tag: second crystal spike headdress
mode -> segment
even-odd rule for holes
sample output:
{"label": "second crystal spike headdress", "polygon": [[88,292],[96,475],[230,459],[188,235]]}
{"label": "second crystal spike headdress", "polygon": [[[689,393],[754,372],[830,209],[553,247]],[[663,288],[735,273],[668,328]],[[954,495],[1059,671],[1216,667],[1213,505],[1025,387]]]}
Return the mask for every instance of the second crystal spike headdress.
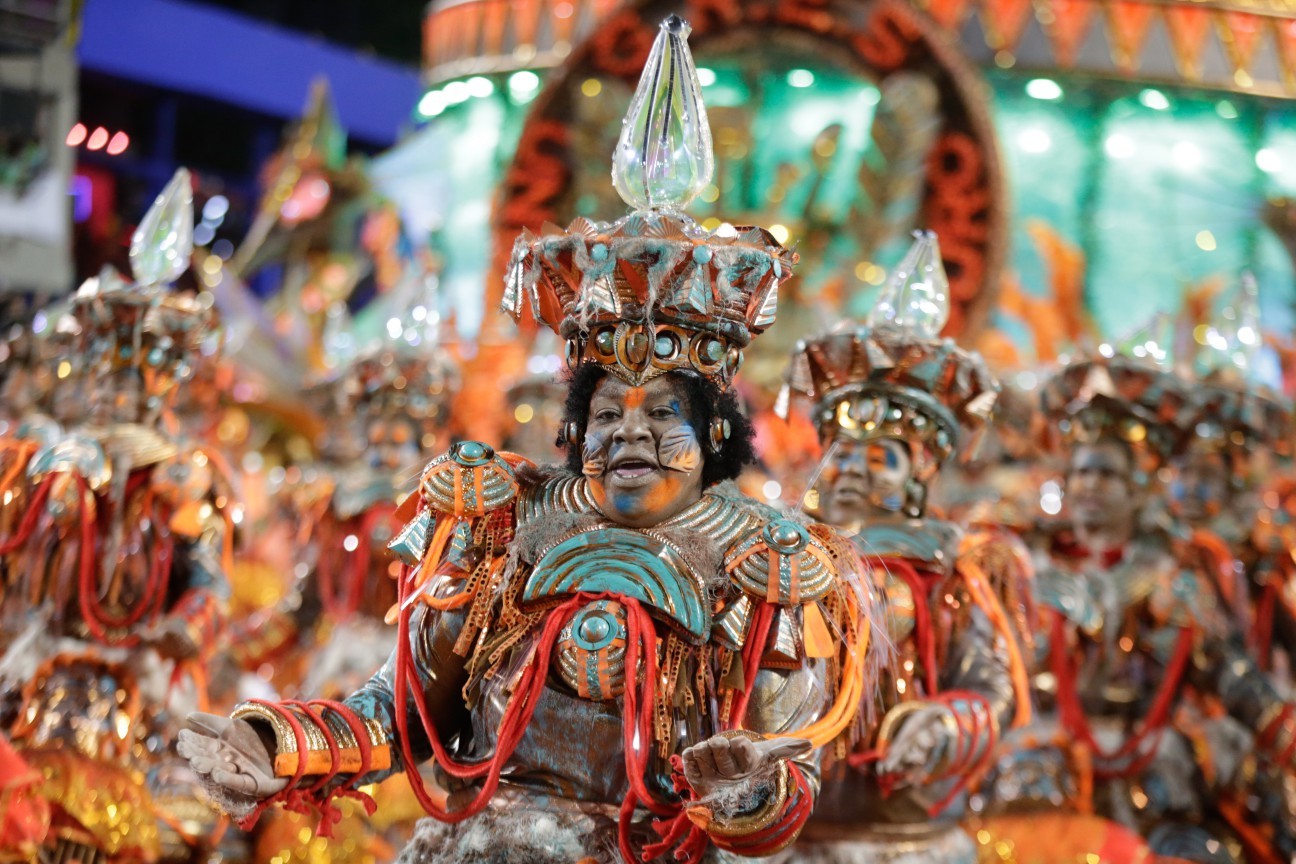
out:
{"label": "second crystal spike headdress", "polygon": [[668,371],[690,370],[727,387],[743,360],[743,349],[775,320],[779,285],[790,276],[796,257],[763,228],[723,226],[709,233],[680,210],[709,184],[714,168],[711,137],[695,68],[687,45],[688,23],[673,15],[663,23],[633,99],[613,158],[613,185],[635,212],[613,223],[602,223],[579,217],[565,230],[546,224],[539,237],[525,230],[515,243],[502,307],[517,320],[528,305],[534,318],[565,339],[569,368],[595,362],[634,386]]}
{"label": "second crystal spike headdress", "polygon": [[814,418],[825,446],[839,435],[865,441],[891,436],[912,442],[923,465],[936,466],[951,455],[964,434],[980,429],[991,414],[999,387],[979,356],[959,348],[952,340],[938,337],[949,315],[948,286],[935,233],[915,231],[915,241],[890,278],[865,324],[845,322],[825,333],[797,344],[775,412],[786,417],[791,396],[801,396],[814,404]]}

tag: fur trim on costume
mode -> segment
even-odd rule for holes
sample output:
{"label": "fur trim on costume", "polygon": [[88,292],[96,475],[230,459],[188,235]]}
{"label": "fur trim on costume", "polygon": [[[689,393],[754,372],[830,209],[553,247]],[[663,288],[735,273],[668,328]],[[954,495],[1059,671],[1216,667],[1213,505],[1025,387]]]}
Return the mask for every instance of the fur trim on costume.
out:
{"label": "fur trim on costume", "polygon": [[578,811],[563,809],[533,809],[506,805],[499,808],[493,807],[461,823],[449,825],[430,818],[420,819],[413,836],[397,860],[397,864],[570,864],[589,858],[601,862],[618,861],[615,850],[616,834],[615,824],[609,819],[599,819]]}
{"label": "fur trim on costume", "polygon": [[776,775],[781,765],[776,763],[755,774],[736,783],[726,783],[716,788],[700,799],[700,803],[708,807],[714,813],[724,819],[755,811],[764,805],[774,788]]}

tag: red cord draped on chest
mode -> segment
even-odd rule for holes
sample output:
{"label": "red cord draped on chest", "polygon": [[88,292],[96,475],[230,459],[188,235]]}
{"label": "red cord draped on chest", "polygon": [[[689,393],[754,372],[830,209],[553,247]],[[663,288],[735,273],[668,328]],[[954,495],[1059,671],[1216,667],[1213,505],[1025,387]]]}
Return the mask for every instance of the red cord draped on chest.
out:
{"label": "red cord draped on chest", "polygon": [[[525,733],[548,678],[550,661],[563,626],[585,605],[614,595],[581,593],[566,600],[546,614],[539,637],[504,710],[491,758],[471,764],[454,759],[447,751],[437,731],[422,692],[417,666],[410,650],[410,628],[416,603],[407,603],[414,584],[406,572],[401,579],[400,615],[396,662],[395,713],[401,751],[408,779],[418,801],[431,816],[445,822],[458,823],[486,809],[500,782],[502,774]],[[620,806],[618,841],[625,860],[653,860],[673,850],[674,859],[686,863],[700,861],[707,847],[708,835],[687,819],[682,802],[666,800],[647,787],[646,778],[651,751],[653,713],[658,679],[657,632],[652,616],[635,599],[618,595],[614,598],[627,609],[626,675],[623,699],[623,755],[630,787]],[[480,789],[464,807],[452,811],[437,805],[421,780],[411,748],[406,709],[411,697],[439,766],[454,778],[484,780]],[[741,657],[747,683],[731,714],[730,729],[741,726],[775,610],[770,604],[760,604],[751,626]],[[641,805],[657,818],[651,826],[662,840],[645,846],[640,856],[633,853],[630,837],[634,813]],[[633,672],[642,665],[642,680]]]}
{"label": "red cord draped on chest", "polygon": [[[321,596],[326,610],[334,621],[346,621],[358,612],[368,593],[368,581],[373,570],[373,540],[375,529],[384,522],[393,523],[396,518],[396,506],[385,502],[374,506],[359,515],[335,524],[334,530],[324,533],[328,548],[320,548],[317,569]],[[354,536],[358,542],[355,548],[337,555],[336,541],[347,536]],[[338,560],[342,563],[340,580],[337,564]]]}
{"label": "red cord draped on chest", "polygon": [[151,489],[146,486],[150,479],[148,473],[141,470],[128,479],[122,506],[123,512],[129,511],[129,503],[138,495],[143,495],[142,510],[150,522],[151,548],[146,557],[146,579],[144,590],[122,612],[114,613],[104,605],[96,575],[99,570],[96,540],[109,532],[112,514],[107,506],[100,508],[84,477],[76,476],[80,505],[79,521],[80,533],[78,598],[82,618],[95,639],[102,644],[132,647],[140,642],[139,632],[128,632],[147,617],[151,623],[161,614],[167,591],[174,550],[174,538],[167,529],[168,519],[167,508],[153,496]]}
{"label": "red cord draped on chest", "polygon": [[931,615],[929,596],[940,574],[920,573],[909,560],[898,558],[876,559],[880,565],[899,577],[909,588],[914,606],[914,629],[913,636],[918,655],[923,665],[923,681],[928,697],[939,692],[937,646]]}
{"label": "red cord draped on chest", "polygon": [[[1150,763],[1156,752],[1156,745],[1167,723],[1192,650],[1195,628],[1189,625],[1180,628],[1170,661],[1147,715],[1138,723],[1135,731],[1115,750],[1106,750],[1097,741],[1082,705],[1078,689],[1078,663],[1068,646],[1067,633],[1068,619],[1059,612],[1050,610],[1052,616],[1050,640],[1050,661],[1057,683],[1057,696],[1059,711],[1064,727],[1076,740],[1086,745],[1099,760],[1110,763],[1131,759],[1122,767],[1095,768],[1095,776],[1103,778],[1130,777],[1139,773]],[[1143,747],[1149,741],[1151,746]]]}

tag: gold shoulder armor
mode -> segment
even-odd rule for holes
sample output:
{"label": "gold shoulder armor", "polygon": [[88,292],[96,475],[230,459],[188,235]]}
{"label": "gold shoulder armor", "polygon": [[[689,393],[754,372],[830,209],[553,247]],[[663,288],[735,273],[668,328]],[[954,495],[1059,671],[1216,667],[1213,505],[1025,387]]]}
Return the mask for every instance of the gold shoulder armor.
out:
{"label": "gold shoulder armor", "polygon": [[446,453],[431,461],[422,472],[418,495],[423,505],[389,545],[389,549],[405,563],[413,565],[420,560],[427,548],[434,522],[440,515],[473,520],[514,504],[521,488],[515,467],[525,461],[520,457],[506,458],[512,454],[498,454],[489,446],[481,442],[465,441],[456,444]]}
{"label": "gold shoulder armor", "polygon": [[832,589],[837,569],[826,541],[814,528],[786,518],[775,518],[739,539],[725,554],[725,567],[734,583],[745,593],[781,606],[797,606],[823,598]]}
{"label": "gold shoulder armor", "polygon": [[433,510],[463,518],[480,517],[511,504],[519,493],[519,483],[514,466],[489,446],[481,442],[467,441],[456,444],[445,454],[435,459],[425,468],[420,483],[420,490],[424,503]]}

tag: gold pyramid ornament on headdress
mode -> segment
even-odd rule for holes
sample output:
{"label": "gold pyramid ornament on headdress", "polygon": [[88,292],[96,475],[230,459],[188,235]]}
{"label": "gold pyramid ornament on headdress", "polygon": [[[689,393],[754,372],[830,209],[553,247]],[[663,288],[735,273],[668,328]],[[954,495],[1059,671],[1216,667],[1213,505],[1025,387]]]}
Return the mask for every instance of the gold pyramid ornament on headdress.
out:
{"label": "gold pyramid ornament on headdress", "polygon": [[597,363],[633,385],[674,370],[692,371],[727,387],[743,360],[743,348],[775,321],[779,285],[789,277],[796,257],[763,228],[723,225],[709,233],[680,210],[709,183],[715,169],[711,137],[695,69],[687,44],[688,24],[674,15],[664,20],[624,122],[613,158],[613,185],[635,212],[610,224],[578,218],[565,230],[546,224],[539,237],[525,230],[515,243],[502,307],[517,320],[527,310],[566,341],[567,363],[573,369],[583,363]]}

